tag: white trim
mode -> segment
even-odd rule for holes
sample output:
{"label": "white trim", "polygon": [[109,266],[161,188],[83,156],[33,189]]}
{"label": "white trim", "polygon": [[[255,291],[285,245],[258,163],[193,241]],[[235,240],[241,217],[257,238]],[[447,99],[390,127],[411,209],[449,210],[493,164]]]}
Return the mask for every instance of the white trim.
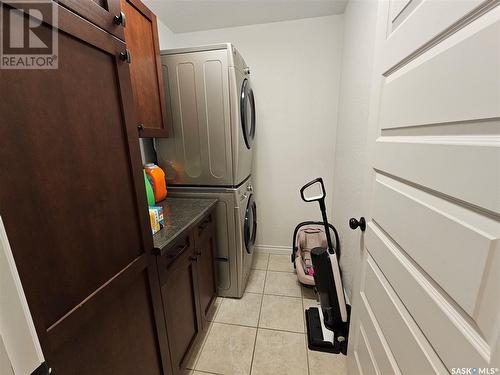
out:
{"label": "white trim", "polygon": [[14,370],[15,374],[28,374],[35,370],[40,364],[44,362],[44,358],[28,305],[18,273],[12,252],[3,223],[1,215],[0,217],[0,259],[1,283],[0,287],[1,291],[0,296],[0,330],[8,356]]}
{"label": "white trim", "polygon": [[283,255],[283,254],[290,255],[292,250],[293,249],[289,246],[285,246],[267,245],[255,245],[254,248],[255,252],[262,253],[276,254]]}

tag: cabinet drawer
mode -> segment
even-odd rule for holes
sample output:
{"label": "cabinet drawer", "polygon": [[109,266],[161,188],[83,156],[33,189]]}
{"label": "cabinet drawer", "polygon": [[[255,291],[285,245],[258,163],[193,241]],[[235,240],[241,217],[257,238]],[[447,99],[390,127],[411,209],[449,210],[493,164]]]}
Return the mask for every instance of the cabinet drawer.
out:
{"label": "cabinet drawer", "polygon": [[178,240],[166,251],[164,255],[157,258],[160,281],[163,285],[165,282],[167,269],[171,267],[175,260],[182,256],[184,253],[192,251],[194,248],[194,240],[191,232],[184,235],[180,236]]}

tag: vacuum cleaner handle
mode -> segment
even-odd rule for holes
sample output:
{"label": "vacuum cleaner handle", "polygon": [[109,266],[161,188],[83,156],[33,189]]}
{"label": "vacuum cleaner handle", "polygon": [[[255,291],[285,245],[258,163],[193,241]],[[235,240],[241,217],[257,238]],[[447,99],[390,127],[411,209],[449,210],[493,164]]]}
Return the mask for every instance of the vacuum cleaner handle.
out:
{"label": "vacuum cleaner handle", "polygon": [[[309,182],[300,189],[301,198],[306,202],[320,201],[325,199],[326,194],[325,189],[323,181],[321,177],[319,177]],[[310,197],[306,197],[305,194],[305,190],[314,185],[316,184],[319,183],[321,187],[321,194],[316,196]]]}
{"label": "vacuum cleaner handle", "polygon": [[[305,185],[300,189],[301,198],[306,202],[311,202],[318,201],[320,208],[322,216],[325,233],[327,240],[328,247],[328,251],[330,254],[334,254],[334,250],[331,237],[330,235],[328,219],[327,220],[326,206],[325,201],[326,193],[322,177],[318,177]],[[321,188],[321,193],[318,195],[310,197],[305,197],[305,190],[316,184],[320,184]]]}

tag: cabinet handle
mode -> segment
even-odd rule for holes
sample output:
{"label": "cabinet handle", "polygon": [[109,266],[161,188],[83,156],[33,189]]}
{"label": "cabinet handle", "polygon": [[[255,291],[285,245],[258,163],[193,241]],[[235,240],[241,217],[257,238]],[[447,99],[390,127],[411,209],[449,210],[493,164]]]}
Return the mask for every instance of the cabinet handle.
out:
{"label": "cabinet handle", "polygon": [[198,258],[195,256],[191,256],[190,255],[189,260],[196,262],[197,262]]}
{"label": "cabinet handle", "polygon": [[128,49],[124,50],[126,51],[120,52],[120,59],[123,61],[125,61],[130,64],[131,62],[131,54],[129,50]]}
{"label": "cabinet handle", "polygon": [[200,224],[199,223],[198,229],[200,233],[211,221],[211,218],[210,217],[206,219]]}
{"label": "cabinet handle", "polygon": [[115,15],[113,20],[116,25],[121,25],[122,27],[126,27],[126,14],[125,16],[124,12],[120,12],[120,14],[119,15]]}
{"label": "cabinet handle", "polygon": [[167,258],[171,259],[175,258],[180,254],[186,250],[190,245],[189,237],[187,237],[185,243],[176,247],[175,250],[167,255]]}

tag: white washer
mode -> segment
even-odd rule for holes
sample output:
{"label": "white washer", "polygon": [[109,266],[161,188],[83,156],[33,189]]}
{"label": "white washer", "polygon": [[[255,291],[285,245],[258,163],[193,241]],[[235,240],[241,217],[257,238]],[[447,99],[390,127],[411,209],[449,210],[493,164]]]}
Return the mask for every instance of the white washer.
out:
{"label": "white washer", "polygon": [[155,140],[158,162],[166,173],[168,185],[237,187],[250,176],[252,167],[252,147],[256,129],[255,100],[250,79],[250,69],[234,46],[228,43],[216,45],[161,51],[161,57],[167,106],[167,110],[170,115],[169,128],[169,138]]}
{"label": "white washer", "polygon": [[253,193],[251,178],[247,178],[238,188],[192,187],[169,187],[169,196],[176,197],[217,198],[218,200],[215,211],[216,219],[216,267],[218,292],[219,296],[240,298],[243,296],[251,267],[253,255],[253,251],[257,230],[257,209]]}

